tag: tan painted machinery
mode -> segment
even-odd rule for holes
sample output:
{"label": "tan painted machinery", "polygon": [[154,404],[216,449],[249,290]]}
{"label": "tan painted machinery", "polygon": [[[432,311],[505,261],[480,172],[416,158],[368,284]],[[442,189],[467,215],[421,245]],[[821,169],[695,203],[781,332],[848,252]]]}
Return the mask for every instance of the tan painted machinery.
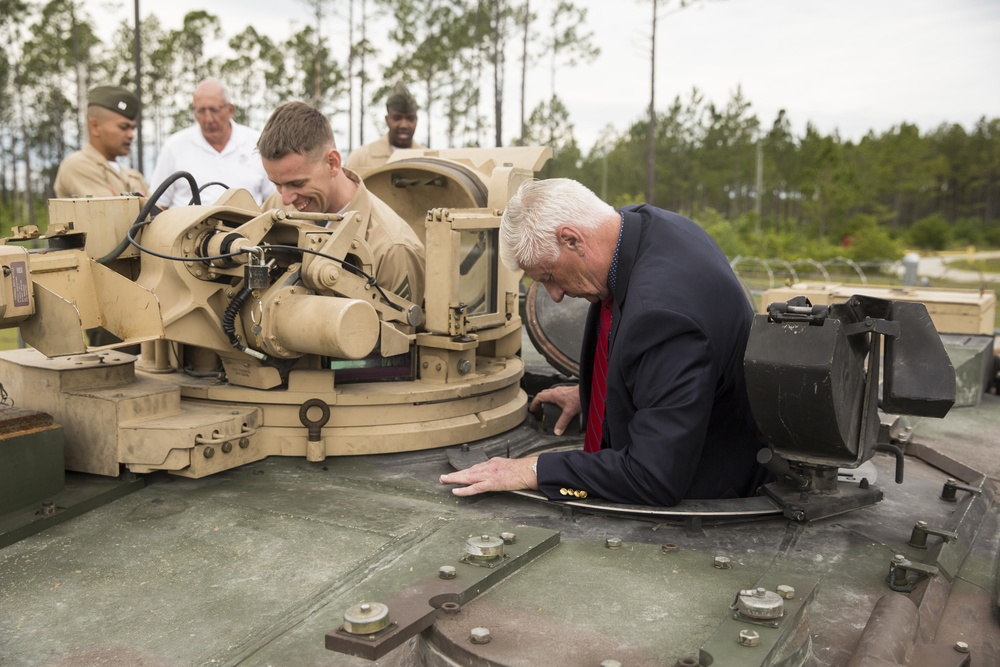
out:
{"label": "tan painted machinery", "polygon": [[[365,182],[415,228],[426,247],[426,295],[422,304],[407,301],[376,284],[374,261],[357,213],[317,214],[261,211],[246,191],[232,190],[214,205],[175,208],[147,218],[152,202],[136,197],[51,200],[48,231],[20,227],[1,245],[0,327],[18,326],[29,348],[0,353],[0,382],[19,407],[48,412],[65,428],[66,469],[105,475],[163,470],[189,477],[201,477],[273,455],[300,456],[316,462],[330,456],[408,451],[464,443],[499,434],[520,424],[526,412],[526,396],[518,384],[523,373],[517,275],[505,269],[497,256],[500,212],[517,187],[546,162],[548,148],[401,152]],[[123,340],[120,344],[87,347],[83,330],[101,327]],[[29,251],[23,242],[45,240],[47,247]],[[138,357],[121,348],[142,343]]]}

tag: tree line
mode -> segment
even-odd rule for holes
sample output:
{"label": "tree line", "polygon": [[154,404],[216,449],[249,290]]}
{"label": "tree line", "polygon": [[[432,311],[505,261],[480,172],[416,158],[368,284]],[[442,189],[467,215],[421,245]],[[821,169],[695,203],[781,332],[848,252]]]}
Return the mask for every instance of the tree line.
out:
{"label": "tree line", "polygon": [[[905,121],[882,132],[870,131],[858,141],[843,140],[837,132],[825,135],[808,122],[804,133],[796,137],[789,117],[782,109],[768,126],[752,111],[752,106],[738,87],[723,105],[706,99],[698,90],[675,98],[667,110],[656,113],[655,138],[656,154],[653,204],[687,214],[712,229],[728,254],[754,254],[766,257],[827,257],[842,254],[859,260],[894,259],[905,246],[937,251],[956,244],[1000,247],[1000,118],[982,117],[971,129],[949,122],[925,132]],[[642,202],[649,123],[642,117],[622,132],[610,125],[585,155],[573,140],[569,113],[562,108],[551,124],[563,127],[563,139],[554,146],[556,157],[549,166],[549,175],[577,178],[615,205]],[[542,141],[543,134],[528,137]]]}
{"label": "tree line", "polygon": [[[551,145],[556,155],[543,175],[576,177],[615,205],[645,201],[685,213],[712,229],[728,252],[759,255],[848,253],[858,258],[891,257],[903,244],[934,248],[958,242],[1000,246],[1000,119],[983,118],[970,129],[951,123],[924,132],[907,122],[852,142],[809,126],[797,137],[786,113],[761,121],[738,88],[720,105],[695,90],[650,115],[648,105],[636,98],[635,121],[626,129],[609,125],[595,145],[584,152],[574,138],[571,114],[558,95],[558,72],[591,62],[599,55],[583,9],[566,0],[336,0],[296,0],[311,20],[283,41],[249,27],[229,36],[211,11],[190,11],[178,27],[164,26],[153,13],[140,22],[145,145],[155,149],[174,131],[191,124],[191,95],[197,82],[209,75],[224,80],[237,107],[236,121],[260,128],[274,107],[290,99],[307,99],[349,130],[344,148],[376,138],[364,134],[365,118],[381,116],[380,102],[396,79],[406,80],[422,106],[419,140],[428,143],[434,129],[447,146]],[[98,84],[135,88],[133,25],[124,20],[106,44],[79,0],[0,0],[0,220],[4,226],[42,222],[58,163],[85,141],[86,91]],[[529,71],[548,75],[548,88],[529,110],[525,84]],[[503,127],[503,108],[515,104],[520,107],[520,127]],[[347,43],[330,38],[334,20],[347,21]],[[654,154],[652,191],[645,191],[650,144]],[[521,83],[517,101],[505,98],[509,80]]]}

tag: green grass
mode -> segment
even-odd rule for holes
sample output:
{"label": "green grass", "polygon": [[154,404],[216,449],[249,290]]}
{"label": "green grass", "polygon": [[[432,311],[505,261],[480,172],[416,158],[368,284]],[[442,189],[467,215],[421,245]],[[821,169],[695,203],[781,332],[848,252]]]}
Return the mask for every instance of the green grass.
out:
{"label": "green grass", "polygon": [[0,350],[8,350],[18,348],[18,330],[15,326],[15,328],[4,329],[0,330]]}
{"label": "green grass", "polygon": [[993,258],[989,259],[961,260],[948,262],[948,267],[964,270],[975,271],[981,271],[985,273],[1000,273],[1000,258]]}

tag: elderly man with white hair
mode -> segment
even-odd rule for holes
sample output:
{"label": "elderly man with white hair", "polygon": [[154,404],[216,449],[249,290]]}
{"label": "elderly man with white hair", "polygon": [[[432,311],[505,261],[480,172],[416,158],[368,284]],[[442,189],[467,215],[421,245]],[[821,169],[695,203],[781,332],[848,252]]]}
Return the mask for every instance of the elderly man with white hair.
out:
{"label": "elderly man with white hair", "polygon": [[552,452],[522,459],[494,458],[464,470],[440,476],[441,483],[462,485],[452,491],[458,497],[499,490],[537,489],[553,500],[593,496],[620,503],[671,506],[685,499],[718,499],[753,495],[770,476],[756,461],[756,452],[764,446],[751,414],[744,381],[743,362],[753,311],[723,252],[700,226],[677,214],[643,204],[614,209],[581,184],[566,178],[524,183],[504,210],[500,232],[500,255],[507,268],[520,269],[543,286],[557,303],[565,296],[586,298],[591,304],[583,339],[580,386],[556,387],[541,392],[533,399],[532,410],[547,402],[563,407],[554,432],[561,434],[574,416],[586,415],[584,451]]}
{"label": "elderly man with white hair", "polygon": [[[168,137],[161,150],[151,180],[152,187],[156,189],[176,171],[189,171],[202,189],[201,204],[211,204],[221,196],[226,188],[242,188],[249,191],[259,205],[274,191],[274,187],[267,177],[256,149],[259,132],[233,121],[234,106],[224,85],[218,79],[208,78],[199,83],[194,90],[192,111],[197,123]],[[164,209],[187,205],[192,199],[191,189],[186,179],[179,179],[172,184],[156,202]]]}

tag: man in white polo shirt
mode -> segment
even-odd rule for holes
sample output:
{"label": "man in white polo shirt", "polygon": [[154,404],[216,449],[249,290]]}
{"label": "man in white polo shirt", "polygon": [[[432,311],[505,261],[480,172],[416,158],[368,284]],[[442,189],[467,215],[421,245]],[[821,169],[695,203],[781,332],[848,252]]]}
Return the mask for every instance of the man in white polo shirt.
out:
{"label": "man in white polo shirt", "polygon": [[[197,85],[193,98],[193,111],[197,123],[170,136],[161,149],[151,181],[154,190],[176,171],[188,171],[202,189],[201,204],[211,204],[222,195],[227,187],[247,189],[259,204],[274,191],[274,187],[267,177],[256,149],[259,132],[232,121],[234,107],[223,84],[218,79],[208,78]],[[178,179],[159,198],[157,204],[164,209],[187,205],[192,199],[191,189],[186,179]],[[223,185],[207,185],[219,182]]]}

